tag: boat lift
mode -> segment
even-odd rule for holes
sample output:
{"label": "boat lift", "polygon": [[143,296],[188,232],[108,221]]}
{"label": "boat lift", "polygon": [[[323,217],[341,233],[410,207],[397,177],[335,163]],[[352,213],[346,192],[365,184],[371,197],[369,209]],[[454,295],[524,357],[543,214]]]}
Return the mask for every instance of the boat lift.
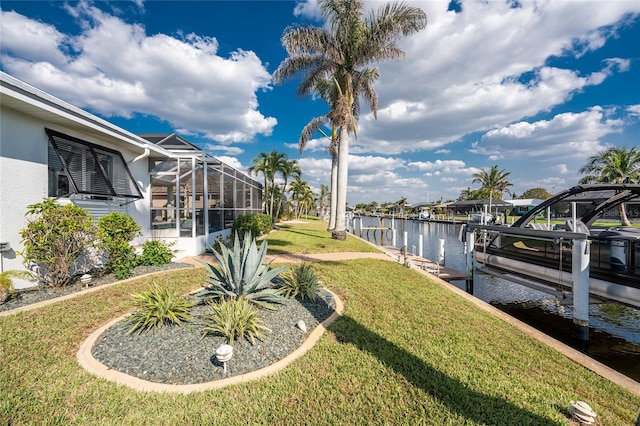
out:
{"label": "boat lift", "polygon": [[[465,244],[467,274],[472,277],[475,270],[499,276],[504,279],[564,297],[568,288],[572,294],[574,332],[576,339],[587,341],[589,318],[588,312],[590,295],[613,300],[640,308],[640,229],[612,228],[598,230],[590,228],[601,213],[631,200],[640,199],[640,185],[617,185],[583,185],[563,191],[528,212],[511,226],[492,225],[469,223],[461,228],[460,238]],[[609,196],[604,199],[598,199],[594,208],[577,218],[574,200],[571,218],[563,228],[555,229],[530,221],[539,214],[559,202],[577,198],[579,193],[608,191]]]}

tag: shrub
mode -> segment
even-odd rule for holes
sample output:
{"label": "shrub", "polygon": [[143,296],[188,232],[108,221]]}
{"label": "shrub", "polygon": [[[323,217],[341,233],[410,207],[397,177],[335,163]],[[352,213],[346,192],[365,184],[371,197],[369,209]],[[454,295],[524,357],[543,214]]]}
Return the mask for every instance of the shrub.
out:
{"label": "shrub", "polygon": [[312,267],[306,263],[302,263],[285,272],[281,276],[282,283],[277,292],[287,298],[292,298],[299,297],[303,300],[307,299],[314,300],[318,297],[318,291],[322,284],[321,279]]}
{"label": "shrub", "polygon": [[204,251],[209,254],[213,254],[215,252],[213,251],[221,252],[221,246],[223,246],[228,247],[226,248],[232,247],[232,242],[230,237],[225,238],[225,237],[219,235],[211,246]]}
{"label": "shrub", "polygon": [[94,232],[92,219],[87,211],[70,203],[62,206],[52,199],[46,199],[42,202],[28,206],[27,215],[36,215],[37,217],[28,221],[26,228],[22,229],[20,233],[24,250],[20,253],[24,258],[24,264],[31,269],[32,264],[38,265],[37,272],[41,280],[55,287],[63,287],[71,281],[71,269],[85,249],[92,244]]}
{"label": "shrub", "polygon": [[219,265],[219,269],[205,262],[200,261],[208,272],[207,285],[198,295],[204,297],[209,296],[217,299],[244,298],[249,302],[268,309],[275,309],[273,304],[284,300],[283,296],[279,295],[275,289],[269,287],[270,281],[288,268],[282,267],[270,269],[270,264],[263,265],[267,249],[267,241],[263,242],[259,250],[256,245],[255,239],[249,232],[244,235],[244,242],[241,246],[237,233],[235,236],[233,250],[221,245],[220,250],[213,253]]}
{"label": "shrub", "polygon": [[189,312],[193,304],[187,298],[171,292],[167,289],[154,284],[153,288],[132,295],[133,299],[133,306],[138,309],[133,312],[129,320],[133,324],[128,332],[131,333],[135,331],[141,332],[153,329],[163,324],[179,324],[183,321],[188,321],[191,319]]}
{"label": "shrub", "polygon": [[261,234],[268,234],[272,229],[272,219],[270,215],[266,214],[258,214],[256,216]]}
{"label": "shrub", "polygon": [[119,279],[123,279],[129,277],[133,268],[139,263],[134,248],[130,243],[136,236],[140,235],[140,228],[132,217],[124,213],[116,212],[112,212],[98,219],[98,247],[106,251],[107,259],[107,269],[114,272]]}
{"label": "shrub", "polygon": [[15,295],[15,290],[12,278],[21,278],[25,279],[32,280],[36,277],[31,272],[24,270],[8,270],[0,273],[0,304],[4,303]]}
{"label": "shrub", "polygon": [[142,254],[138,262],[141,265],[148,265],[159,266],[171,263],[176,251],[170,248],[175,245],[175,242],[167,242],[163,240],[148,240],[143,245],[142,250]]}
{"label": "shrub", "polygon": [[262,324],[262,320],[258,317],[257,312],[248,301],[243,298],[236,299],[222,300],[219,302],[214,302],[208,303],[211,309],[209,313],[204,316],[205,325],[203,329],[203,337],[209,334],[216,334],[221,335],[227,338],[231,346],[237,338],[244,337],[255,345],[255,339],[265,340],[266,335],[262,332],[271,330]]}
{"label": "shrub", "polygon": [[233,235],[237,234],[240,239],[244,239],[245,234],[249,233],[255,238],[259,237],[261,233],[259,222],[256,215],[242,215],[237,218],[234,222],[232,226],[231,232]]}

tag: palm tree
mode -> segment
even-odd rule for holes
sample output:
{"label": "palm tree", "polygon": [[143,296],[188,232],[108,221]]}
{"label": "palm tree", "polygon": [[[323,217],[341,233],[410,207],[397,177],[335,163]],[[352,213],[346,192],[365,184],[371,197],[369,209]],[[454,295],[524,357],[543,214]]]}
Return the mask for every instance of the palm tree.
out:
{"label": "palm tree", "polygon": [[330,197],[329,187],[327,185],[321,184],[320,191],[320,193],[318,197],[318,201],[320,206],[320,217],[324,217],[326,213],[326,201],[328,197]]}
{"label": "palm tree", "polygon": [[421,9],[402,3],[385,4],[374,14],[364,17],[364,0],[319,0],[320,8],[329,25],[328,29],[309,26],[287,28],[281,42],[289,55],[280,65],[274,74],[275,81],[279,83],[306,71],[297,92],[305,93],[314,88],[319,80],[333,79],[338,95],[333,100],[331,114],[332,122],[338,128],[338,155],[336,203],[336,222],[332,237],[343,241],[346,237],[346,196],[348,171],[349,133],[357,134],[357,105],[359,96],[369,105],[374,115],[377,116],[377,95],[372,85],[379,76],[378,69],[367,66],[375,61],[390,59],[401,59],[405,53],[397,46],[396,41],[401,35],[409,35],[425,27],[427,22],[426,15]]}
{"label": "palm tree", "polygon": [[401,215],[402,216],[404,216],[405,210],[405,206],[408,204],[407,199],[406,197],[401,197],[401,199],[396,202],[396,203],[400,209]]}
{"label": "palm tree", "polygon": [[300,194],[298,201],[300,205],[300,209],[299,213],[301,217],[302,211],[304,211],[306,216],[311,208],[315,205],[315,195],[311,189],[307,184],[304,191],[301,195]]}
{"label": "palm tree", "polygon": [[[281,163],[281,167],[278,170],[282,177],[284,181],[282,191],[283,199],[287,191],[288,179],[293,176],[299,177],[301,174],[301,170],[298,165],[296,160],[286,160]],[[278,204],[275,216],[272,219],[272,224],[275,229],[275,223],[280,213],[280,208],[282,204],[282,200]]]}
{"label": "palm tree", "polygon": [[[327,230],[332,231],[335,229],[337,200],[336,199],[338,160],[338,132],[337,125],[334,121],[336,118],[332,109],[330,112],[322,116],[314,118],[304,127],[299,140],[299,145],[300,153],[302,154],[311,136],[315,131],[319,131],[323,136],[329,140],[329,150],[331,157],[331,174],[330,213],[329,224]],[[301,97],[310,96],[312,92],[320,95],[328,104],[332,106],[337,102],[338,92],[335,84],[327,79],[320,79],[315,81],[313,88],[304,86],[299,87],[298,94]],[[332,124],[331,137],[319,127],[323,124]]]}
{"label": "palm tree", "polygon": [[[588,163],[578,170],[580,174],[588,174],[578,182],[582,184],[595,183],[604,183],[615,184],[630,183],[635,184],[640,181],[640,151],[636,146],[629,149],[626,147],[612,147],[588,158]],[[627,216],[624,202],[620,206],[621,226],[630,226],[631,224]]]}
{"label": "palm tree", "polygon": [[269,212],[268,214],[272,216],[272,220],[275,220],[274,215],[274,207],[276,191],[275,182],[275,178],[277,173],[281,173],[284,168],[286,167],[286,163],[288,159],[287,155],[279,152],[273,149],[268,155],[268,175],[270,182],[271,193],[270,200]]}
{"label": "palm tree", "polygon": [[259,172],[263,173],[264,180],[263,189],[263,212],[267,214],[268,188],[268,177],[269,160],[268,156],[265,152],[260,152],[256,158],[252,159],[253,165],[248,168],[249,173],[257,176]]}
{"label": "palm tree", "polygon": [[497,193],[501,196],[504,191],[508,192],[508,187],[513,185],[507,179],[510,174],[511,173],[504,170],[498,171],[497,165],[493,165],[488,173],[485,169],[473,174],[473,183],[482,183],[482,189],[486,189],[489,193],[489,212],[491,212],[493,194]]}
{"label": "palm tree", "polygon": [[308,193],[312,193],[307,181],[303,180],[300,176],[295,176],[294,180],[291,184],[290,188],[292,193],[292,197],[295,202],[295,206],[296,218],[300,218],[302,210],[307,197],[308,197]]}

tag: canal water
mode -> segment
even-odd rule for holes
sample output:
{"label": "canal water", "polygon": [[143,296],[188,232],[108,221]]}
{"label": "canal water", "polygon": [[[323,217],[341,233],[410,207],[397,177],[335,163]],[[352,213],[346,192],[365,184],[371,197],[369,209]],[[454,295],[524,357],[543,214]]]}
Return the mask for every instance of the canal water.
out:
{"label": "canal water", "polygon": [[[587,344],[575,341],[573,337],[572,305],[563,303],[555,296],[493,276],[476,272],[474,276],[473,295],[486,302],[554,338],[579,350],[593,358],[635,380],[640,382],[640,310],[616,302],[606,301],[591,304],[589,309],[590,321],[589,340]],[[440,252],[440,240],[443,239],[445,248],[444,265],[459,271],[465,271],[465,258],[463,244],[458,237],[462,225],[401,219],[384,218],[384,225],[379,217],[356,217],[352,222],[352,232],[359,237],[361,228],[363,238],[378,245],[393,246],[393,231],[366,230],[365,227],[381,227],[396,229],[395,247],[402,248],[404,241],[404,232],[407,231],[407,249],[409,253],[419,255],[419,240],[421,235],[423,242],[423,257],[436,261]],[[465,281],[452,281],[453,285],[465,290]]]}

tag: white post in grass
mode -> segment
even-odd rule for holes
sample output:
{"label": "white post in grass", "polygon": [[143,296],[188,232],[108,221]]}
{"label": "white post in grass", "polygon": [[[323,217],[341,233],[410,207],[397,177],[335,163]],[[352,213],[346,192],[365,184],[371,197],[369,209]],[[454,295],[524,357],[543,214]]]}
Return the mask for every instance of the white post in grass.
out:
{"label": "white post in grass", "polygon": [[578,340],[585,341],[589,341],[589,274],[590,252],[589,241],[585,239],[573,239],[572,260],[573,294],[573,313],[574,335]]}

